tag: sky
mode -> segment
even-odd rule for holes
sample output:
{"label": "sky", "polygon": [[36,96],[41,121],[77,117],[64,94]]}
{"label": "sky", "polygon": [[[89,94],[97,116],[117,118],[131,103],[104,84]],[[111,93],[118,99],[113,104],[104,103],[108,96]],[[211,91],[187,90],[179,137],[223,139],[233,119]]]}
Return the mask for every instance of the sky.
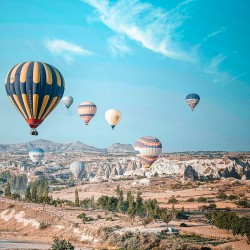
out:
{"label": "sky", "polygon": [[[102,149],[116,142],[133,144],[140,136],[156,136],[162,143],[164,152],[209,150],[250,151],[250,52],[249,48],[250,40],[250,2],[246,0],[237,1],[219,0],[147,0],[53,0],[0,0],[1,11],[0,20],[0,78],[2,83],[0,87],[0,143],[17,143],[41,138],[64,143],[79,141]],[[61,102],[38,128],[39,137],[29,135],[30,130],[24,119],[14,108],[7,97],[4,85],[6,73],[15,65],[26,61],[39,61],[48,63],[56,67],[64,77],[66,86],[64,94],[73,96],[74,102],[69,111]],[[85,126],[77,112],[77,105],[84,101],[93,101],[97,107],[97,112],[89,126]],[[104,118],[105,110],[113,108],[122,111],[123,117],[113,132]],[[190,93],[200,94],[201,100],[193,113],[185,102],[185,96]]]}

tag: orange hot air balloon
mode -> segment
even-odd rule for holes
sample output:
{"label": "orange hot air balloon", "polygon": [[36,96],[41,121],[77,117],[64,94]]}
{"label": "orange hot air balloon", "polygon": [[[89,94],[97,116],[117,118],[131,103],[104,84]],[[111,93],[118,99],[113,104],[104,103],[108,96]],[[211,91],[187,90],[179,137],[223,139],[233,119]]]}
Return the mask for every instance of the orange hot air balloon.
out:
{"label": "orange hot air balloon", "polygon": [[92,102],[82,102],[78,107],[78,112],[81,118],[82,118],[85,123],[85,125],[89,125],[88,124],[93,117],[95,116],[97,109],[96,105]]}

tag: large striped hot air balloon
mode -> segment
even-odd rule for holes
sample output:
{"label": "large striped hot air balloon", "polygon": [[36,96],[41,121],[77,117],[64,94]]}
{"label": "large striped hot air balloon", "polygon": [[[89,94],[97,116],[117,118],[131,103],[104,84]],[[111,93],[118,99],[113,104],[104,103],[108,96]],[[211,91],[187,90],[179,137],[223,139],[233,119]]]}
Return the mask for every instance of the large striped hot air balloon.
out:
{"label": "large striped hot air balloon", "polygon": [[118,124],[122,117],[122,115],[120,111],[114,109],[110,109],[106,111],[105,116],[106,119],[109,124],[112,128],[113,130],[114,128],[117,124]]}
{"label": "large striped hot air balloon", "polygon": [[137,140],[134,147],[135,151],[137,151],[137,156],[140,160],[142,164],[143,164],[145,168],[150,168],[150,167],[157,159],[161,153],[162,149],[162,145],[160,141],[157,138],[149,136],[144,136],[146,137],[142,137]]}
{"label": "large striped hot air balloon", "polygon": [[195,108],[198,103],[199,103],[200,99],[199,95],[194,93],[187,95],[186,98],[186,102],[190,107],[193,112]]}
{"label": "large striped hot air balloon", "polygon": [[73,101],[73,97],[71,96],[64,96],[62,99],[62,101],[66,107],[67,109],[72,105]]}
{"label": "large striped hot air balloon", "polygon": [[73,175],[76,178],[74,179],[79,179],[81,175],[82,175],[85,170],[85,166],[84,162],[80,161],[75,161],[71,163],[70,166],[70,170]]}
{"label": "large striped hot air balloon", "polygon": [[92,102],[85,102],[81,103],[78,107],[78,112],[80,116],[83,120],[85,123],[85,125],[89,125],[88,124],[92,118],[93,118],[96,113],[97,109],[96,105]]}
{"label": "large striped hot air balloon", "polygon": [[40,148],[32,148],[34,149],[30,149],[29,152],[29,156],[33,163],[34,161],[35,165],[39,165],[38,164],[44,156],[44,150]]}
{"label": "large striped hot air balloon", "polygon": [[13,67],[8,73],[6,77],[5,85],[7,94],[10,100],[15,107],[21,114],[25,119],[29,126],[32,128],[31,133],[33,135],[38,135],[36,129],[44,120],[54,109],[59,103],[63,95],[64,91],[65,85],[63,77],[59,71],[54,67],[48,64],[40,62],[23,62],[25,63],[20,63]]}

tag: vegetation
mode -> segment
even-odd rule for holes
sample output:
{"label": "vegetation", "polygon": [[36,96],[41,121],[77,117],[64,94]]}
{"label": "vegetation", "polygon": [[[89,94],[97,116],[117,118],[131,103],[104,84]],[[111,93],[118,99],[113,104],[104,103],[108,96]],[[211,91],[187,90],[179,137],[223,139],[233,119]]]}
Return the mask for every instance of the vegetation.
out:
{"label": "vegetation", "polygon": [[91,217],[86,217],[88,216],[84,213],[81,213],[81,214],[77,216],[77,218],[82,219],[83,223],[84,222],[92,221],[94,219]]}
{"label": "vegetation", "polygon": [[6,198],[10,198],[11,196],[11,189],[9,181],[6,186],[4,191],[4,195]]}
{"label": "vegetation", "polygon": [[39,230],[40,228],[42,230],[51,226],[51,224],[46,222],[40,222],[39,226]]}
{"label": "vegetation", "polygon": [[51,245],[51,250],[74,250],[74,247],[70,242],[63,239],[61,240],[56,238],[53,242],[52,247]]}
{"label": "vegetation", "polygon": [[232,230],[233,234],[235,235],[239,235],[246,236],[248,240],[248,243],[250,243],[250,218],[248,217],[240,217],[236,215],[236,213],[228,211],[217,211],[212,213],[206,214],[207,219],[208,219],[211,224],[216,226],[216,227],[228,230]]}
{"label": "vegetation", "polygon": [[75,206],[78,207],[79,207],[80,203],[78,191],[78,189],[75,189]]}

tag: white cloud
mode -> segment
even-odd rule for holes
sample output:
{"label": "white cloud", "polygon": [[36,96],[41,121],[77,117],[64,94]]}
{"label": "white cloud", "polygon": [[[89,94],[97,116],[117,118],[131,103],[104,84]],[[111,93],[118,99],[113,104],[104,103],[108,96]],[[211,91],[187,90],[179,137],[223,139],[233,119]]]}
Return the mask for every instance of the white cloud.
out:
{"label": "white cloud", "polygon": [[216,31],[209,34],[201,41],[203,42],[207,41],[209,38],[219,35],[221,33],[222,33],[226,31],[226,27],[224,26],[222,27]]}
{"label": "white cloud", "polygon": [[243,73],[237,75],[237,76],[232,77],[227,83],[230,83],[244,76],[248,73],[246,70],[245,72],[241,72]]}
{"label": "white cloud", "polygon": [[132,53],[132,49],[127,46],[124,40],[124,37],[118,36],[114,36],[110,38],[109,38],[107,42],[108,42],[108,46],[110,51],[112,55],[113,56],[115,57],[119,55],[129,54]]}
{"label": "white cloud", "polygon": [[208,72],[211,73],[217,73],[219,70],[219,65],[228,57],[222,54],[219,54],[213,58],[212,59],[207,69]]}
{"label": "white cloud", "polygon": [[74,55],[89,56],[93,54],[92,52],[82,48],[82,47],[76,44],[72,43],[62,40],[57,39],[53,40],[48,39],[44,41],[46,48],[54,54],[64,57],[65,60],[69,62],[73,60],[73,57]]}
{"label": "white cloud", "polygon": [[187,61],[195,61],[195,58],[190,54],[181,49],[178,42],[180,38],[178,35],[177,30],[182,24],[186,17],[184,16],[185,6],[193,0],[184,1],[171,10],[165,10],[159,7],[156,7],[146,2],[141,2],[138,0],[119,0],[115,2],[107,0],[81,0],[94,8],[95,8],[98,18],[108,27],[115,32],[137,42],[142,46],[154,52],[159,53],[169,58]]}

